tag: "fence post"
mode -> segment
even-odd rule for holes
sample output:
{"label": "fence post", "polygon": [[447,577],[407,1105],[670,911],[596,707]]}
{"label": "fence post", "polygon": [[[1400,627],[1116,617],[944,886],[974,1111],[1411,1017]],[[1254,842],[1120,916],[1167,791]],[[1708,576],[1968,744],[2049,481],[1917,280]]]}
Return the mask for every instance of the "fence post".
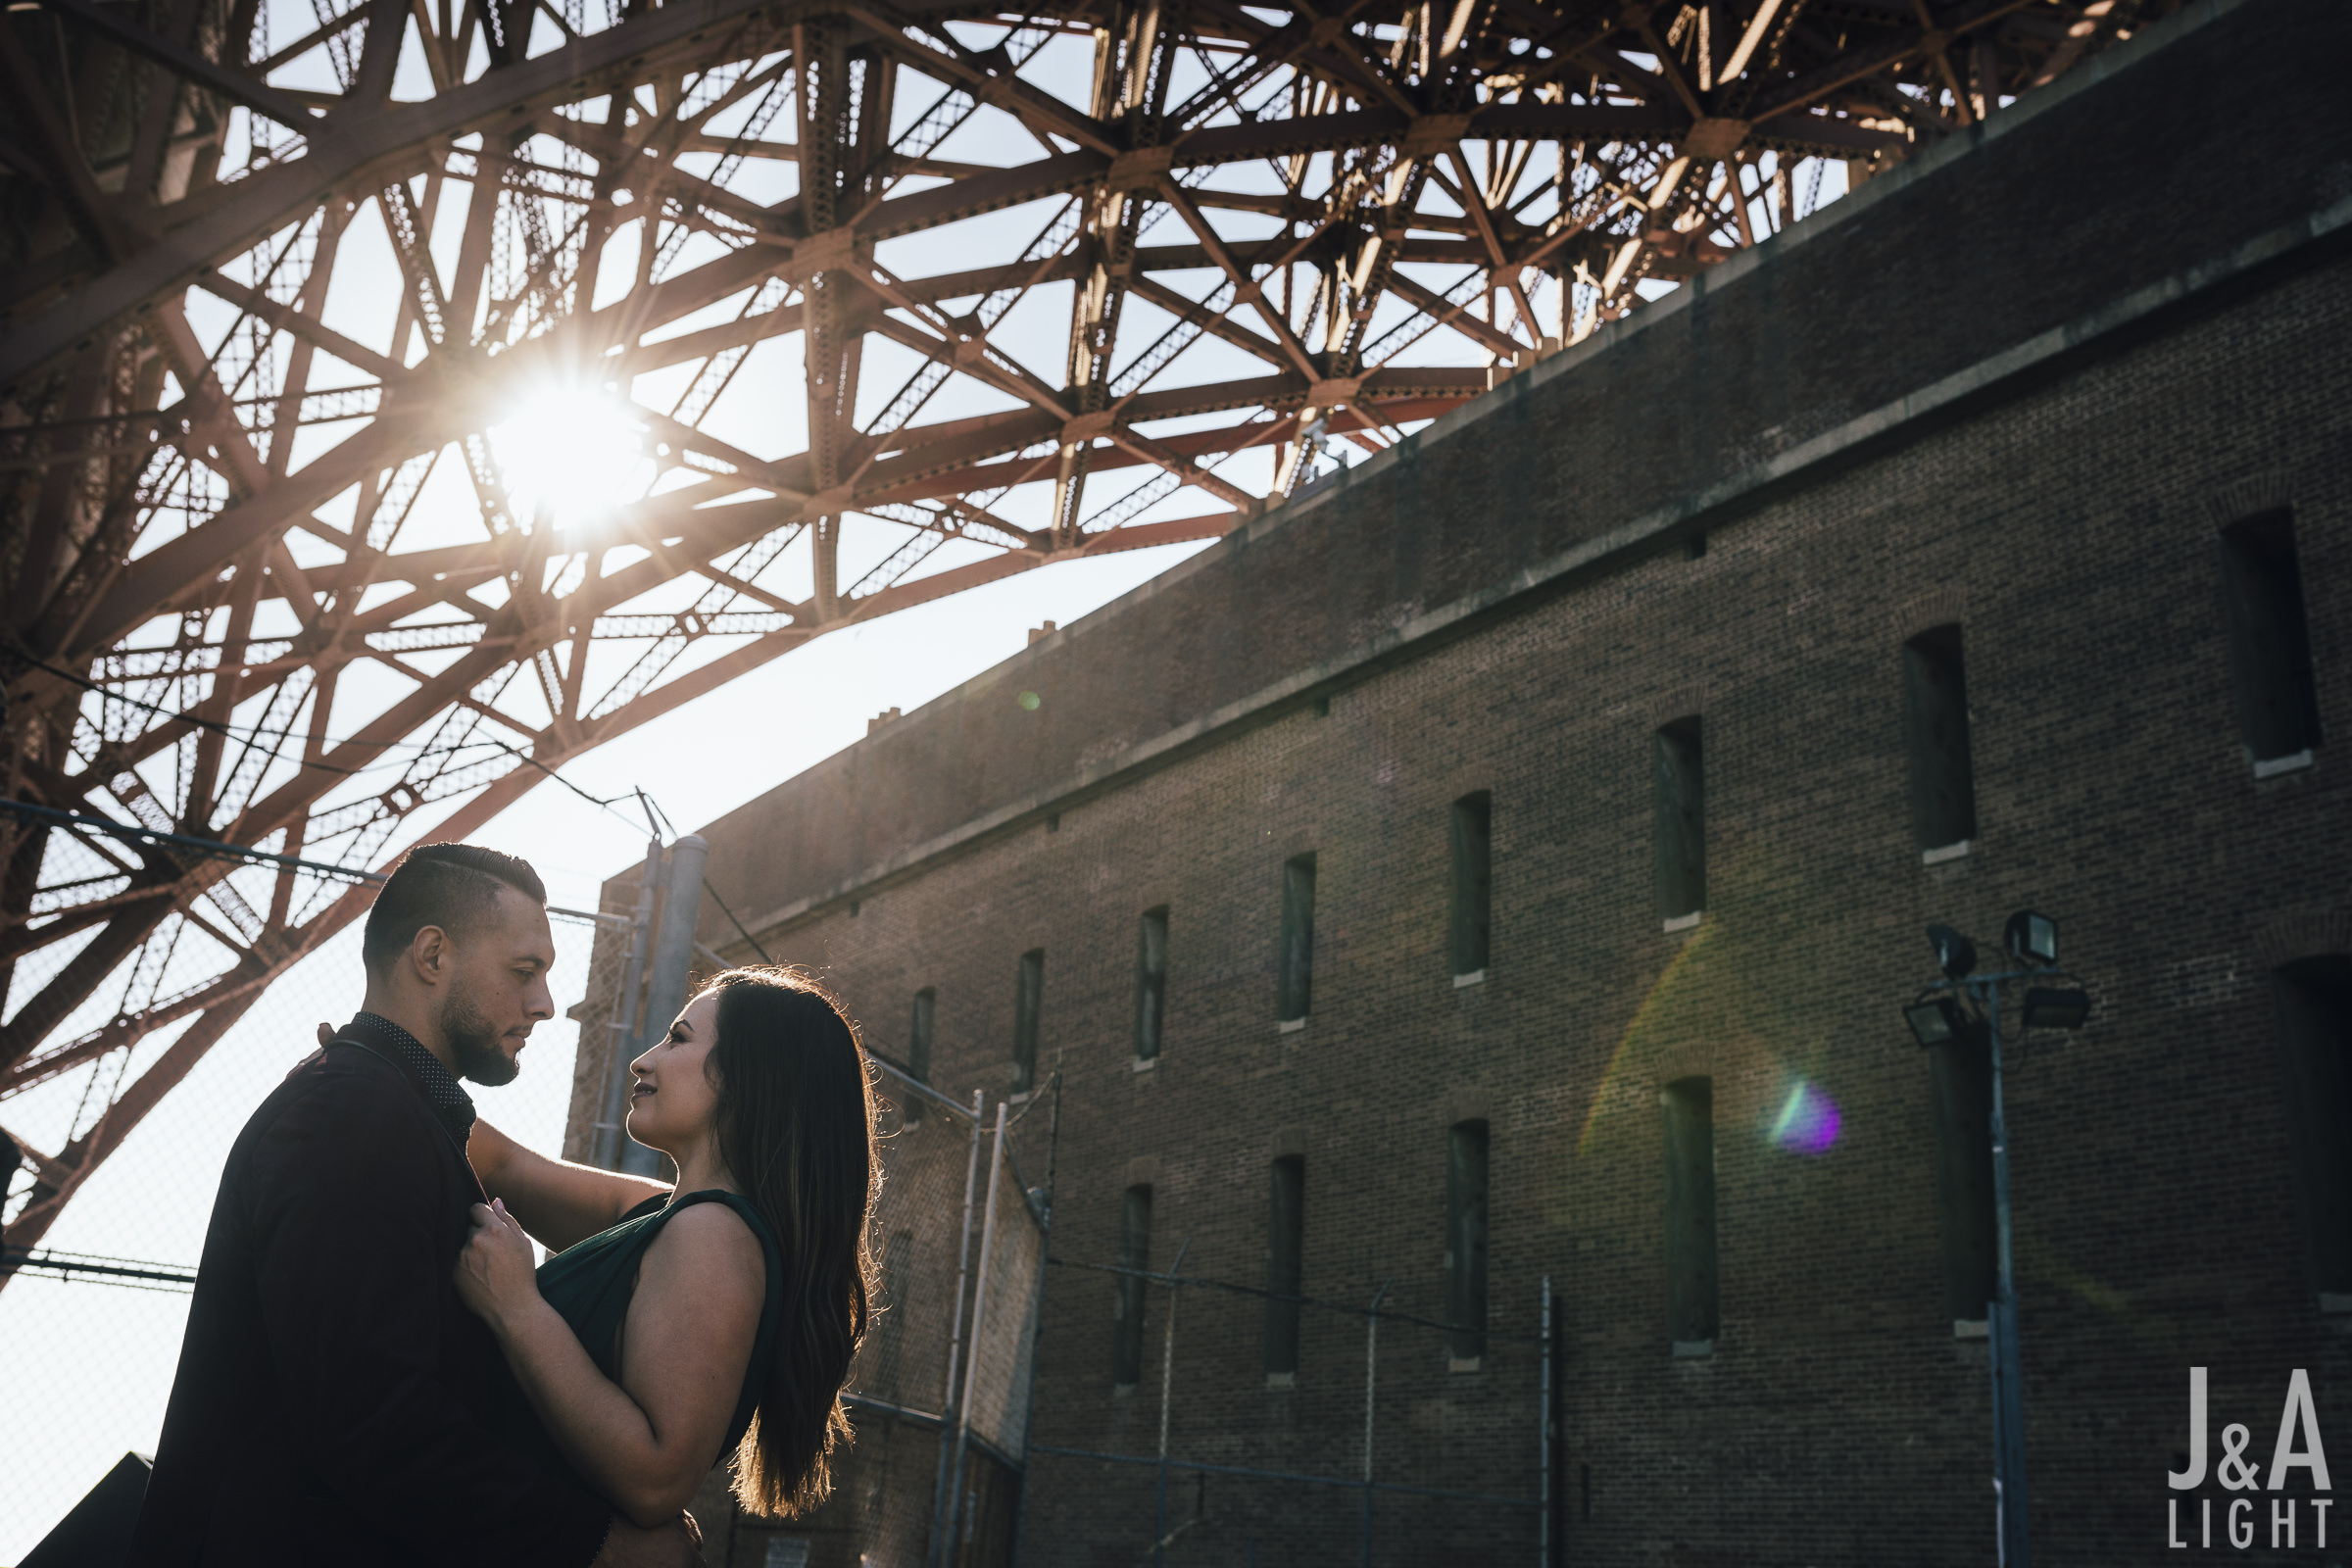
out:
{"label": "fence post", "polygon": [[1553,1354],[1551,1280],[1546,1274],[1542,1281],[1542,1372],[1540,1380],[1541,1402],[1540,1407],[1539,1568],[1550,1568],[1552,1401]]}
{"label": "fence post", "polygon": [[[646,1003],[638,1044],[642,1050],[666,1029],[684,1004],[695,941],[708,845],[698,834],[679,838],[669,849],[667,882],[660,922],[650,957]],[[620,1169],[649,1177],[659,1171],[660,1155],[653,1150],[631,1143],[622,1144]]]}
{"label": "fence post", "polygon": [[1374,1489],[1374,1430],[1377,1330],[1380,1306],[1394,1282],[1393,1277],[1381,1286],[1372,1302],[1367,1321],[1366,1368],[1363,1450],[1363,1497],[1361,1562],[1364,1568],[1369,1568],[1372,1552]]}
{"label": "fence post", "polygon": [[952,1437],[958,1423],[957,1371],[963,1341],[963,1311],[972,1237],[972,1217],[985,1099],[983,1090],[973,1091],[971,1116],[972,1127],[955,1305],[951,1329],[946,1385],[942,1392],[943,1411],[930,1544],[926,1559],[932,1568],[947,1568],[954,1554],[950,1516],[959,1476],[951,1470],[951,1459],[960,1460]]}
{"label": "fence post", "polygon": [[629,951],[608,1023],[608,1052],[599,1097],[600,1108],[590,1161],[601,1168],[618,1170],[625,1140],[623,1129],[630,1078],[626,1064],[633,1058],[640,1030],[639,1014],[645,966],[651,943],[657,880],[663,856],[659,838],[649,839],[632,923]]}
{"label": "fence post", "polygon": [[1055,1152],[1057,1147],[1061,1072],[1055,1069],[1050,1085],[1054,1098],[1050,1118],[1046,1186],[1030,1190],[1025,1196],[1034,1200],[1042,1191],[1044,1201],[1034,1204],[1040,1232],[1039,1258],[1032,1288],[1035,1317],[1030,1352],[1029,1379],[1022,1399],[1022,1434],[1021,1468],[1016,1480],[1016,1500],[1008,1563],[1019,1563],[1025,1523],[1029,1451],[1035,1412],[1034,1397],[1038,1366],[1037,1340],[1042,1338],[1043,1298],[1048,1267],[1050,1263]]}
{"label": "fence post", "polygon": [[1188,1238],[1182,1243],[1169,1270],[1170,1297],[1164,1329],[1162,1394],[1158,1431],[1154,1561],[1155,1568],[1165,1568],[1165,1546],[1168,1543],[1167,1510],[1168,1462],[1172,1379],[1173,1344],[1177,1304],[1181,1288],[1178,1276],[1190,1243]]}
{"label": "fence post", "polygon": [[980,1259],[972,1290],[972,1313],[968,1338],[969,1349],[963,1358],[963,1384],[956,1426],[954,1472],[957,1482],[951,1494],[948,1517],[951,1550],[965,1493],[961,1480],[971,1421],[971,1409],[977,1377],[978,1349],[985,1319],[985,1296],[991,1272],[997,1198],[1001,1177],[1004,1168],[1004,1144],[1008,1105],[1001,1101],[998,1105],[994,1144],[990,1148],[991,1172],[982,1216]]}

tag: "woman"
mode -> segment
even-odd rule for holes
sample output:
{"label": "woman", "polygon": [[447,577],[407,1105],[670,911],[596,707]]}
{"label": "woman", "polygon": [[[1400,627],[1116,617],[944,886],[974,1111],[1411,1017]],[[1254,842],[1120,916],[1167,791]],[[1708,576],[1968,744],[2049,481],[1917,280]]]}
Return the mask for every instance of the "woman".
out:
{"label": "woman", "polygon": [[[717,975],[687,1004],[661,1043],[635,1060],[627,1131],[637,1142],[668,1153],[679,1172],[675,1187],[535,1155],[477,1120],[467,1150],[493,1204],[474,1207],[474,1229],[456,1265],[460,1298],[491,1327],[515,1377],[508,1438],[645,1527],[675,1517],[722,1453],[732,1447],[735,1497],[754,1514],[802,1516],[828,1494],[830,1450],[850,1431],[839,1394],[868,1320],[870,1264],[865,1231],[878,1168],[867,1068],[852,1028],[829,998],[798,970],[745,967]],[[534,1276],[528,1233],[556,1251]]]}

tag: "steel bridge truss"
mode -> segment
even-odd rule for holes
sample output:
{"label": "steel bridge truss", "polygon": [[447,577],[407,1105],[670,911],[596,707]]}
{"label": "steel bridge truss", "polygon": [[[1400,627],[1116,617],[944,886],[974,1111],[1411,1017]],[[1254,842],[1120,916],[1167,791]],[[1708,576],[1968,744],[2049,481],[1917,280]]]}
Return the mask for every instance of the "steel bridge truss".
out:
{"label": "steel bridge truss", "polygon": [[[1066,0],[1025,13],[947,0],[37,0],[0,18],[0,670],[8,681],[6,797],[149,829],[136,843],[30,812],[0,819],[0,1102],[68,1073],[118,1068],[101,1114],[62,1149],[28,1152],[8,1235],[32,1246],[82,1182],[278,974],[364,909],[365,889],[173,849],[173,833],[353,866],[377,863],[413,813],[466,834],[567,761],[823,633],[1038,565],[1220,533],[1305,482],[1327,438],[1373,450],[1804,214],[1830,166],[1865,178],[2144,25],[2176,0]],[[573,526],[522,494],[499,423],[550,386],[611,399],[642,461],[626,496]],[[773,338],[800,356],[801,396],[780,400],[754,352]],[[176,1031],[124,1082],[122,1054],[158,1031]]]}

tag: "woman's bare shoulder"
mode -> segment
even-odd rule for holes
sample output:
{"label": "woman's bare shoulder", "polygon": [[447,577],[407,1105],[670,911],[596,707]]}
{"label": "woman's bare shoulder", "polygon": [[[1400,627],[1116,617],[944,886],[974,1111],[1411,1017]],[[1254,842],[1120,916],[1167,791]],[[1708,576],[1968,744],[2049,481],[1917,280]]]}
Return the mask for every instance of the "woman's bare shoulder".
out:
{"label": "woman's bare shoulder", "polygon": [[666,1221],[646,1254],[647,1267],[697,1273],[712,1272],[748,1278],[756,1291],[764,1287],[765,1263],[761,1243],[750,1225],[729,1203],[706,1201],[684,1205]]}

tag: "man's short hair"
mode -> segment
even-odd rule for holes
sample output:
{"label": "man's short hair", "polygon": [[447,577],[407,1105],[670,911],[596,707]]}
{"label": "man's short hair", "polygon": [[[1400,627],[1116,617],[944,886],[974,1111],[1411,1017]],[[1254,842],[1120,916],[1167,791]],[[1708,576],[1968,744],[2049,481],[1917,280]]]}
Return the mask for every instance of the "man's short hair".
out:
{"label": "man's short hair", "polygon": [[501,886],[516,889],[544,907],[548,897],[542,880],[526,860],[484,847],[461,843],[436,843],[412,848],[382,886],[367,919],[363,944],[363,962],[369,973],[378,973],[427,926],[436,926],[461,941],[495,908]]}

